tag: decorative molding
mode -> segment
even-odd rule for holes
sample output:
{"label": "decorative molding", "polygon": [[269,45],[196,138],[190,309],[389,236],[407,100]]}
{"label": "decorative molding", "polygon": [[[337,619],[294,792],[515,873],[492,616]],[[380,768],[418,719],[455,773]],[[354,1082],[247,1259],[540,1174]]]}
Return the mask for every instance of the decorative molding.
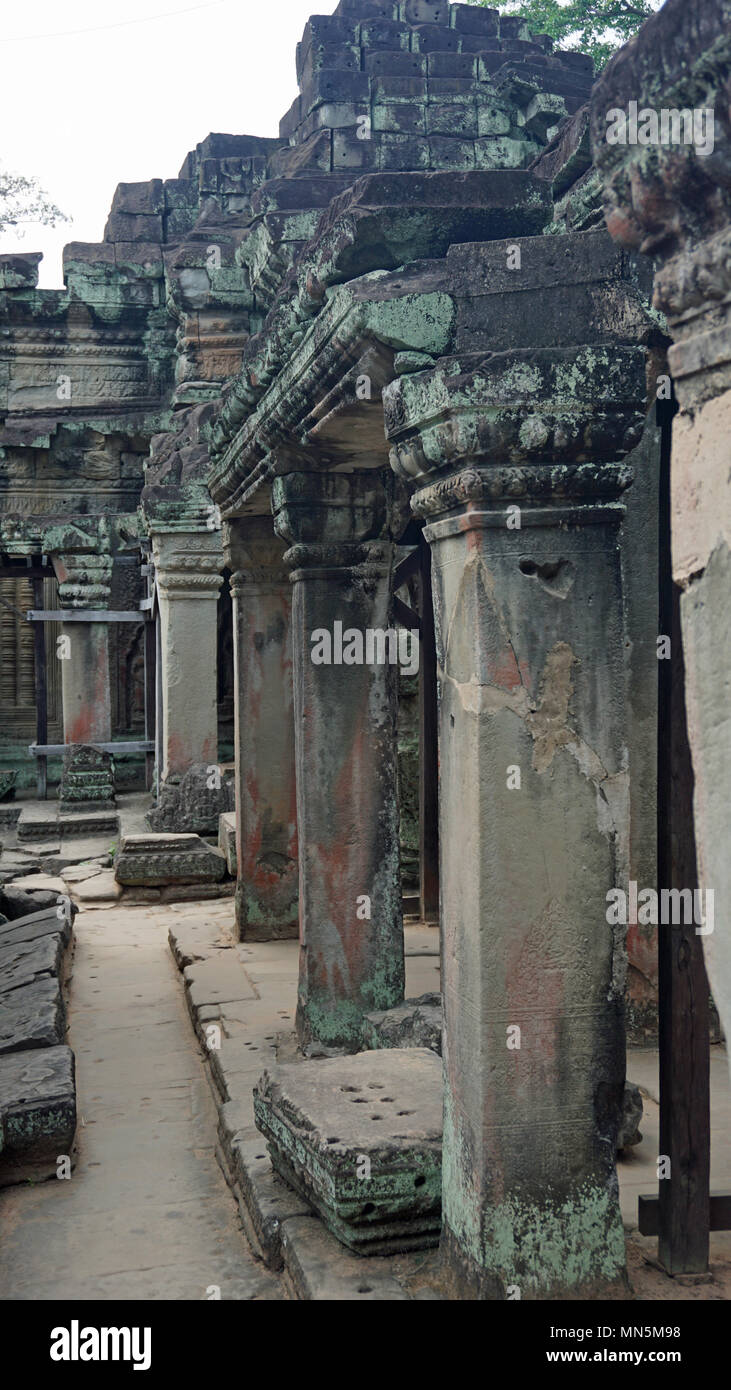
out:
{"label": "decorative molding", "polygon": [[507,506],[518,503],[537,504],[612,502],[633,483],[633,471],[627,464],[595,464],[563,465],[547,463],[543,466],[521,467],[470,467],[452,475],[438,479],[412,497],[412,510],[417,517],[429,517],[475,502],[503,503]]}

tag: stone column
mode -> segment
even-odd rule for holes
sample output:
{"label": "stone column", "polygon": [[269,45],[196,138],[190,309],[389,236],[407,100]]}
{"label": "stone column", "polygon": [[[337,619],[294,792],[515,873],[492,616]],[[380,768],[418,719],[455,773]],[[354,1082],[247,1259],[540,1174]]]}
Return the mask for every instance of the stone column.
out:
{"label": "stone column", "polygon": [[264,940],[298,937],[298,866],[291,629],[291,586],[283,558],[286,546],[274,533],[271,516],[235,518],[226,524],[224,532],[225,563],[232,572],[231,587],[234,611],[237,893],[236,898],[236,921],[240,940]]}
{"label": "stone column", "polygon": [[412,504],[431,547],[439,692],[441,913],[444,1017],[443,1253],[457,1296],[485,1298],[592,1296],[623,1284],[625,1259],[614,1155],[624,1079],[624,929],[607,923],[607,892],[627,882],[628,774],[624,729],[623,611],[617,534],[629,469],[569,462],[579,449],[605,456],[634,442],[621,409],[609,404],[614,390],[644,393],[643,352],[610,349],[494,355],[466,376],[455,366],[402,379],[384,392],[394,468],[420,485]]}
{"label": "stone column", "polygon": [[[61,624],[61,663],[64,739],[65,744],[88,744],[111,742],[111,703],[109,657],[109,628],[106,622],[77,621]],[[104,553],[65,553],[53,556],[53,563],[59,583],[59,607],[68,610],[109,609],[111,590],[112,556]]]}
{"label": "stone column", "polygon": [[293,544],[285,557],[292,570],[293,598],[292,612],[300,888],[300,962],[297,1026],[301,1044],[359,1050],[363,1013],[392,1007],[404,998],[404,967],[397,792],[397,666],[365,662],[358,648],[368,629],[391,629],[393,546],[391,523],[395,480],[379,472],[336,474],[293,473],[275,481],[273,499],[276,530]]}
{"label": "stone column", "polygon": [[217,600],[222,581],[223,558],[220,531],[153,533],[153,552],[158,590],[161,628],[163,754],[162,783],[178,781],[193,764],[215,764],[218,754],[217,704]]}

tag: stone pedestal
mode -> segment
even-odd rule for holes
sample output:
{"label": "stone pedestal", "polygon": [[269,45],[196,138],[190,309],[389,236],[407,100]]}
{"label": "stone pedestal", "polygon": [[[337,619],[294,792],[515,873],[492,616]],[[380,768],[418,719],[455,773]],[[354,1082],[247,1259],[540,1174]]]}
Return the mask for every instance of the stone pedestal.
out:
{"label": "stone pedestal", "polygon": [[[293,543],[286,557],[292,571],[297,808],[300,850],[300,967],[297,1024],[300,1043],[358,1050],[364,1013],[393,1006],[403,998],[404,972],[397,793],[397,673],[395,664],[348,664],[348,633],[391,629],[393,544],[391,532],[392,480],[372,472],[359,474],[291,474],[275,482],[273,502],[277,531]],[[331,663],[315,664],[326,652],[329,641]]]}
{"label": "stone pedestal", "polygon": [[224,540],[227,565],[232,572],[231,588],[234,608],[236,805],[236,859],[237,863],[236,920],[240,940],[271,940],[298,936],[298,861],[291,632],[291,586],[283,558],[286,546],[274,533],[271,516],[234,519],[227,524]]}
{"label": "stone pedestal", "polygon": [[[60,630],[61,642],[58,647],[61,662],[64,738],[66,744],[106,743],[111,740],[111,706],[109,660],[109,628],[106,622],[77,621],[61,624]],[[68,610],[108,609],[110,604],[112,560],[110,554],[62,554],[53,559],[59,583],[58,599],[60,608]]]}
{"label": "stone pedestal", "polygon": [[153,534],[153,553],[157,579],[161,626],[163,762],[162,781],[178,781],[193,764],[215,765],[218,755],[217,703],[217,600],[222,581],[223,558],[219,531]]}

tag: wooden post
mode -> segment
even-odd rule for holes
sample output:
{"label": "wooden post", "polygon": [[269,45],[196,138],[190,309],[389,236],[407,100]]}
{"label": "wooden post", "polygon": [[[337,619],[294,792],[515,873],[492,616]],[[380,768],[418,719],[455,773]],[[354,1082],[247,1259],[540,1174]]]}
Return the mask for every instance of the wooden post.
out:
{"label": "wooden post", "polygon": [[420,735],[419,810],[420,840],[420,915],[424,921],[439,922],[439,822],[438,799],[438,721],[436,653],[431,574],[431,550],[422,535],[419,542],[419,590],[421,626],[421,650],[419,696]]}
{"label": "wooden post", "polygon": [[[146,741],[155,741],[156,729],[156,704],[157,622],[153,619],[146,621],[144,631],[145,737]],[[150,791],[154,784],[155,752],[145,754],[146,770],[146,790]]]}
{"label": "wooden post", "polygon": [[[709,992],[700,938],[692,925],[658,926],[660,1087],[660,1155],[670,1158],[670,1177],[659,1179],[658,1256],[670,1275],[707,1271],[709,1249],[710,1101]],[[671,660],[659,660],[658,766],[658,888],[695,889],[698,885],[693,817],[693,771],[686,725],[683,649],[680,622],[680,593],[672,578],[670,504],[671,409],[658,416],[663,427],[660,491],[660,633],[671,638]]]}
{"label": "wooden post", "polygon": [[[48,699],[45,625],[37,621],[34,625],[34,652],[36,699],[36,742],[43,746],[48,742]],[[39,756],[37,760],[37,797],[42,800],[47,799],[47,757]],[[33,581],[34,604],[36,608],[43,608],[43,579],[35,577]]]}

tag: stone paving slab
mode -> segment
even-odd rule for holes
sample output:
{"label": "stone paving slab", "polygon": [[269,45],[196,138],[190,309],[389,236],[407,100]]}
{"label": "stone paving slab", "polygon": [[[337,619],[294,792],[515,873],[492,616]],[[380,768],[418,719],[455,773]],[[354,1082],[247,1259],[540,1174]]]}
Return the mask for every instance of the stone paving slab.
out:
{"label": "stone paving slab", "polygon": [[296,1299],[307,1301],[408,1301],[410,1295],[394,1275],[355,1255],[346,1254],[320,1222],[311,1216],[294,1216],[283,1225],[282,1242],[287,1281]]}
{"label": "stone paving slab", "polygon": [[8,1054],[30,1049],[59,1046],[65,1043],[66,1017],[60,981],[51,978],[38,980],[28,985],[23,986],[2,997],[0,1004],[0,1054]]}
{"label": "stone paving slab", "polygon": [[195,1010],[204,1005],[217,1004],[245,1000],[255,1000],[257,995],[243,968],[237,960],[235,954],[222,953],[223,958],[211,958],[184,968],[184,977],[190,1007]]}
{"label": "stone paving slab", "polygon": [[0,1186],[56,1175],[58,1156],[71,1154],[76,1123],[75,1067],[73,1053],[67,1045],[21,1052],[4,1058],[0,1067]]}
{"label": "stone paving slab", "polygon": [[44,873],[35,873],[14,879],[8,886],[25,892],[35,892],[42,891],[56,893],[60,895],[65,894],[66,888],[62,878]]}
{"label": "stone paving slab", "polygon": [[104,870],[80,882],[68,884],[75,900],[80,904],[99,904],[109,902],[113,903],[121,898],[123,891],[122,887],[115,878],[112,870]]}

